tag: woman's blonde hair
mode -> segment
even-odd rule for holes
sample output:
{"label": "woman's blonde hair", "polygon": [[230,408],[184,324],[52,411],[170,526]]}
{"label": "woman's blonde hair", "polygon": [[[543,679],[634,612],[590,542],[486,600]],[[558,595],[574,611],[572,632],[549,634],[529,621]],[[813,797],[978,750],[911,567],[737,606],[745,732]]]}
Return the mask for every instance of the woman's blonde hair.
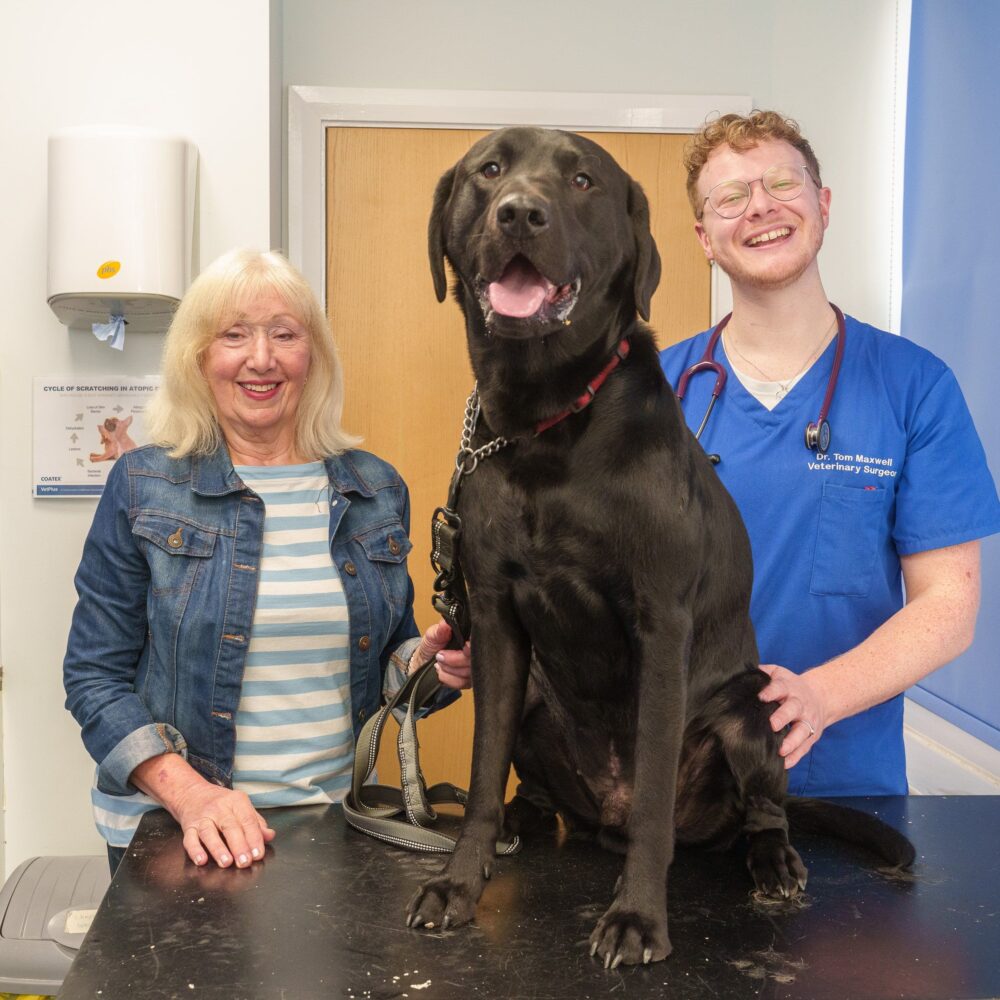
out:
{"label": "woman's blonde hair", "polygon": [[161,367],[161,384],[146,415],[146,427],[152,442],[169,448],[171,457],[213,453],[224,441],[210,388],[203,372],[202,361],[213,339],[239,319],[254,301],[265,295],[276,295],[309,333],[311,353],[308,374],[295,415],[295,444],[301,456],[313,460],[344,451],[360,440],[342,430],[343,380],[337,350],[325,315],[311,288],[299,271],[280,254],[239,248],[223,255],[203,270],[183,297],[166,336]]}
{"label": "woman's blonde hair", "polygon": [[797,122],[774,111],[753,109],[746,117],[733,113],[723,115],[709,122],[689,140],[685,148],[683,161],[687,174],[687,193],[696,218],[700,220],[703,213],[704,200],[698,196],[697,185],[701,172],[711,153],[720,146],[726,145],[739,152],[755,147],[761,142],[776,140],[785,141],[802,154],[817,186],[822,186],[819,163],[808,140],[802,135]]}

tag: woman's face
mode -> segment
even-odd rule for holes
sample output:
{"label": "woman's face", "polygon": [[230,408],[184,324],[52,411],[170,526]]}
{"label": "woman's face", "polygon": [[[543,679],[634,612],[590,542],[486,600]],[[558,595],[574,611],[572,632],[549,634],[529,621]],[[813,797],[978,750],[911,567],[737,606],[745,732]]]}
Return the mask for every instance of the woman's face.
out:
{"label": "woman's face", "polygon": [[215,336],[203,358],[202,369],[214,398],[217,418],[227,443],[231,446],[244,442],[293,447],[296,413],[310,365],[311,349],[309,333],[280,297],[269,293],[251,302],[233,324]]}

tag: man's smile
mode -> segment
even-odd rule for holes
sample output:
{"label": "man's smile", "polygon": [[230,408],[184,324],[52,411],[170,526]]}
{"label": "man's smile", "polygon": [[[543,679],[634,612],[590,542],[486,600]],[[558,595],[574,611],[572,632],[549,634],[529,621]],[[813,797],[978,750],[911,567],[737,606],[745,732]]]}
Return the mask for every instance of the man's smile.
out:
{"label": "man's smile", "polygon": [[752,247],[784,239],[791,235],[792,231],[791,227],[782,226],[754,236],[746,240],[744,245]]}

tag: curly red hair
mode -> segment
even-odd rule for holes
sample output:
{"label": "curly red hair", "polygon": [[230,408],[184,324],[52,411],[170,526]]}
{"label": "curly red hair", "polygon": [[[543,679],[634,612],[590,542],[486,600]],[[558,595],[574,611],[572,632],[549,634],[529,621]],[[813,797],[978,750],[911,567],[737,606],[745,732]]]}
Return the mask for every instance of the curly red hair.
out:
{"label": "curly red hair", "polygon": [[719,146],[726,145],[737,151],[749,150],[762,142],[776,140],[784,141],[801,152],[817,185],[822,186],[819,163],[809,142],[803,137],[797,122],[774,111],[754,110],[747,116],[729,113],[709,122],[686,144],[683,161],[687,174],[687,193],[696,218],[701,219],[704,201],[698,194],[697,185],[700,174],[711,153]]}

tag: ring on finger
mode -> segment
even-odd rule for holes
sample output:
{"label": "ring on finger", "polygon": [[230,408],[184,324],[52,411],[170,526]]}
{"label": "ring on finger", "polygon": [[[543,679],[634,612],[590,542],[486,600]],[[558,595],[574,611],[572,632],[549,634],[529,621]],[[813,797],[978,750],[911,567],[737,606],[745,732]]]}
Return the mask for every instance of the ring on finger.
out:
{"label": "ring on finger", "polygon": [[805,725],[808,729],[810,738],[815,736],[816,731],[812,724],[805,719],[801,717],[798,721]]}

